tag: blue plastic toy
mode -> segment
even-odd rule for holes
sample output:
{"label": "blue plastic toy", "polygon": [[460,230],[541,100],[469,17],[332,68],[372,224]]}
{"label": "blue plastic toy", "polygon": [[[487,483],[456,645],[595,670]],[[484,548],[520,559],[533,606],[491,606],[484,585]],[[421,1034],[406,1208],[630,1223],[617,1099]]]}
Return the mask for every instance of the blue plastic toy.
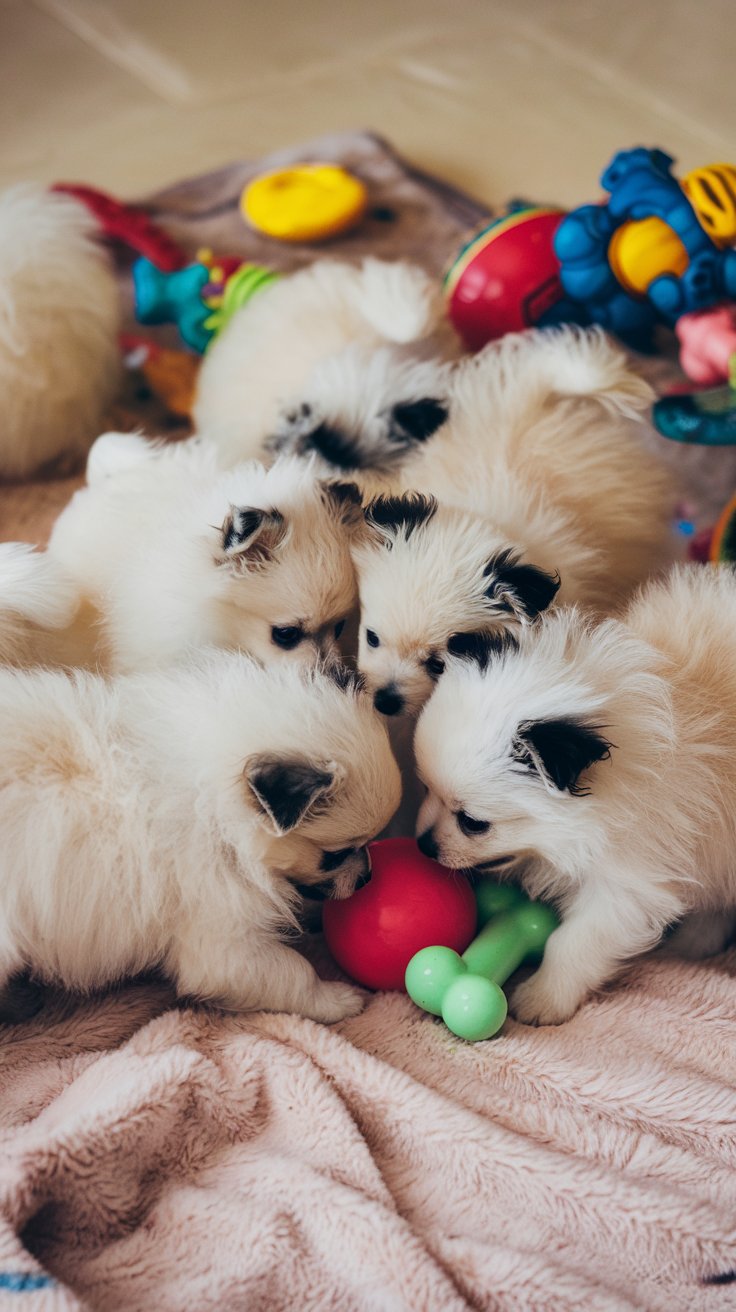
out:
{"label": "blue plastic toy", "polygon": [[672,172],[673,159],[661,150],[640,147],[618,153],[601,176],[601,185],[610,193],[604,204],[579,206],[561,221],[554,238],[554,249],[559,261],[562,287],[575,302],[585,305],[592,321],[599,323],[633,345],[648,346],[656,323],[673,326],[683,313],[703,309],[736,295],[736,253],[731,247],[736,236],[736,197],[733,165],[718,164],[695,170],[679,181]]}

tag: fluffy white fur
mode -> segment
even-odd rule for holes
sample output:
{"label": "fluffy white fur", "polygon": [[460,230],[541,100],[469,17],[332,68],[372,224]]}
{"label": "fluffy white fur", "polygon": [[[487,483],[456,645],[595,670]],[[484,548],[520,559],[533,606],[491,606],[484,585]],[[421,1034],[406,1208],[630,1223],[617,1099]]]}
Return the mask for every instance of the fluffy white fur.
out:
{"label": "fluffy white fur", "polygon": [[562,1022],[625,961],[657,943],[667,924],[695,913],[697,920],[683,926],[683,943],[690,952],[722,948],[736,908],[736,783],[732,769],[736,750],[736,578],[730,570],[679,567],[666,581],[651,584],[630,604],[621,621],[592,622],[575,609],[553,612],[513,650],[491,657],[486,669],[455,660],[419,719],[415,741],[418,769],[429,790],[417,820],[422,842],[450,866],[514,872],[531,895],[551,897],[562,910],[562,924],[549,940],[541,968],[515,991],[511,1008],[522,1021],[548,1023]]}
{"label": "fluffy white fur", "polygon": [[[54,527],[49,546],[51,556],[75,582],[84,599],[98,610],[100,618],[100,660],[116,670],[127,671],[166,664],[203,645],[242,649],[265,661],[282,658],[306,663],[333,652],[336,628],[356,604],[356,585],[349,547],[351,523],[358,514],[355,489],[316,480],[309,462],[284,457],[268,470],[254,461],[227,472],[218,471],[216,448],[199,440],[167,448],[134,435],[106,434],[95,443],[89,458],[89,486],[77,493]],[[275,646],[272,630],[297,626],[304,637],[291,651]]]}
{"label": "fluffy white fur", "polygon": [[[393,485],[394,493],[414,489],[440,498],[437,510],[416,527],[376,525],[369,506],[367,532],[353,541],[361,601],[360,667],[375,691],[392,687],[408,710],[416,712],[434,687],[426,663],[432,657],[444,659],[451,634],[511,627],[516,630],[535,617],[535,607],[490,564],[510,547],[520,563],[561,575],[560,602],[582,602],[604,612],[614,609],[639,583],[674,559],[677,549],[671,522],[677,496],[669,474],[642,443],[636,428],[652,396],[649,386],[629,368],[622,352],[599,330],[562,330],[511,335],[477,355],[445,369],[441,389],[448,398],[449,420],[428,445],[408,458]],[[375,633],[381,645],[370,647],[365,631]]]}
{"label": "fluffy white fur", "polygon": [[[194,415],[197,429],[217,444],[225,467],[261,454],[272,437],[281,448],[304,449],[306,434],[301,405],[314,406],[314,425],[350,421],[374,451],[380,414],[408,387],[411,399],[423,384],[421,372],[414,376],[400,345],[413,343],[419,351],[432,349],[428,339],[438,332],[444,341],[449,335],[442,323],[441,297],[433,280],[422,269],[403,262],[389,263],[370,258],[358,266],[323,259],[266,287],[233,317],[205,354],[199,377]],[[378,365],[367,365],[371,351],[384,347]],[[372,374],[368,391],[362,374],[366,366]],[[334,355],[342,360],[331,369],[327,363]],[[382,449],[391,453],[387,438]]]}
{"label": "fluffy white fur", "polygon": [[22,665],[33,662],[43,647],[55,648],[61,634],[71,626],[77,613],[79,602],[78,592],[72,581],[47,554],[38,552],[25,543],[0,543],[0,664]]}
{"label": "fluffy white fur", "polygon": [[106,255],[94,238],[95,222],[77,201],[34,184],[18,184],[0,195],[0,382],[0,476],[20,479],[37,470],[75,465],[99,432],[105,409],[114,395],[120,371],[117,337],[120,313],[117,286]]}
{"label": "fluffy white fur", "polygon": [[[334,1021],[360,1010],[360,993],[346,984],[321,982],[307,961],[278,937],[296,924],[297,883],[333,896],[348,896],[367,869],[363,845],[385,824],[398,802],[399,782],[384,726],[356,685],[340,686],[326,673],[283,666],[265,671],[238,653],[206,652],[186,668],[106,680],[88,673],[0,670],[0,834],[5,864],[0,889],[0,988],[21,968],[73,989],[90,990],[153,966],[160,966],[183,994],[215,999],[227,1007],[294,1011],[321,1021]],[[324,867],[324,852],[343,854]]]}

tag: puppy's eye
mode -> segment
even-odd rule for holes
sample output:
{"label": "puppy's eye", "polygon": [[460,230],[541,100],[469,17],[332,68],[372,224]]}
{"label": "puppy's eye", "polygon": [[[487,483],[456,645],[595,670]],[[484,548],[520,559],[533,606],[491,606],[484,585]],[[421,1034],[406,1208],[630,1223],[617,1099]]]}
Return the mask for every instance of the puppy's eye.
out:
{"label": "puppy's eye", "polygon": [[343,619],[335,623],[334,630],[334,637],[336,640],[339,639],[344,629],[345,624],[345,620]]}
{"label": "puppy's eye", "polygon": [[425,668],[428,674],[434,679],[439,678],[444,671],[445,667],[445,662],[441,657],[434,655],[428,658],[425,662]]}
{"label": "puppy's eye", "polygon": [[490,828],[490,822],[474,818],[464,811],[460,811],[456,813],[457,823],[461,831],[467,836],[472,836],[481,834],[487,832]]}
{"label": "puppy's eye", "polygon": [[372,629],[366,629],[366,639],[369,646],[376,649],[380,644],[380,640],[377,634]]}
{"label": "puppy's eye", "polygon": [[304,635],[302,629],[298,626],[293,625],[291,626],[274,626],[271,630],[271,637],[274,644],[285,650],[290,650],[296,648],[302,640]]}
{"label": "puppy's eye", "polygon": [[350,856],[354,855],[356,849],[354,846],[335,851],[324,851],[320,863],[320,870],[323,872],[331,872],[339,868]]}

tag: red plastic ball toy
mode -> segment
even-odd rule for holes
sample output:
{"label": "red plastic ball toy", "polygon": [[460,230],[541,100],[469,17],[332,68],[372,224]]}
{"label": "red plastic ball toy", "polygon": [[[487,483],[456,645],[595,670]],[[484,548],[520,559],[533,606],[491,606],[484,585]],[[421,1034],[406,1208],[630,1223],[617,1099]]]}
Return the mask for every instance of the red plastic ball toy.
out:
{"label": "red plastic ball toy", "polygon": [[412,838],[383,839],[369,847],[372,869],[371,879],[348,899],[327,902],[324,907],[323,922],[327,944],[337,964],[357,982],[373,989],[403,989],[406,968],[413,955],[423,947],[443,944],[462,954],[475,936],[477,913],[474,895],[468,879],[423,855]]}
{"label": "red plastic ball toy", "polygon": [[535,325],[564,295],[560,277],[560,268],[553,246],[554,235],[565,214],[563,210],[534,208],[517,212],[494,222],[479,233],[464,247],[446,275],[445,286],[450,319],[470,350],[476,350],[509,332],[520,331]]}

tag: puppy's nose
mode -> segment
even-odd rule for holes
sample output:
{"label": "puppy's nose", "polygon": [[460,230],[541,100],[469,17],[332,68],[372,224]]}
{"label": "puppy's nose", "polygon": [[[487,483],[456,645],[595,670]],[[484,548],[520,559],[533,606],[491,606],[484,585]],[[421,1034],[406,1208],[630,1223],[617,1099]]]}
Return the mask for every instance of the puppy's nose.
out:
{"label": "puppy's nose", "polygon": [[404,707],[404,699],[393,684],[390,684],[385,687],[377,690],[374,696],[374,704],[377,710],[382,714],[389,716],[393,716],[400,713]]}
{"label": "puppy's nose", "polygon": [[418,846],[421,852],[428,857],[433,859],[437,859],[439,849],[431,827],[421,835],[417,841]]}

